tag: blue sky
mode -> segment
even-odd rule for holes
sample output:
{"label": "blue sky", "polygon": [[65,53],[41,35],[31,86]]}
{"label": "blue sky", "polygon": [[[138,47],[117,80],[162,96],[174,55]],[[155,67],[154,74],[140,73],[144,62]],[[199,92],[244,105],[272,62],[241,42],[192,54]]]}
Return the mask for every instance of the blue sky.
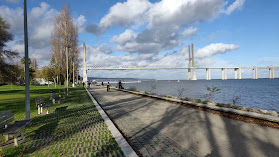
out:
{"label": "blue sky", "polygon": [[[29,39],[30,45],[30,56],[39,60],[42,66],[48,64],[51,55],[50,48],[50,36],[55,16],[57,16],[62,7],[65,2],[69,3],[72,15],[80,31],[79,36],[80,46],[84,41],[87,45],[87,60],[88,64],[94,67],[131,67],[152,66],[163,67],[185,66],[188,64],[187,51],[187,45],[193,43],[195,47],[196,66],[225,66],[279,66],[279,20],[279,1],[275,0],[264,1],[260,0],[158,0],[130,0],[126,1],[108,0],[85,0],[81,1],[51,0],[28,0]],[[7,45],[10,48],[16,50],[23,54],[23,4],[23,0],[0,0],[0,16],[12,25],[11,32],[15,35],[15,39]],[[113,72],[109,71],[89,72],[89,76],[110,77],[134,77],[164,79],[186,79],[186,71],[171,71],[161,70],[154,77],[154,71],[129,71]],[[197,74],[198,78],[205,79],[205,72],[198,70]],[[251,77],[251,71],[244,71],[242,75],[247,78]],[[261,71],[258,77],[267,77],[268,71]],[[220,78],[220,73],[213,74],[212,78]],[[228,72],[228,78],[233,78],[232,72]],[[279,77],[277,70],[275,75]]]}

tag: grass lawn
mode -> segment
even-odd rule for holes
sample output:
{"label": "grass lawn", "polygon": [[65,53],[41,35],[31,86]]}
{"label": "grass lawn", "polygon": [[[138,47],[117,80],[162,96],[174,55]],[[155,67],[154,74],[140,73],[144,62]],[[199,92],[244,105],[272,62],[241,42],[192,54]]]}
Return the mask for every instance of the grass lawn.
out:
{"label": "grass lawn", "polygon": [[[35,98],[44,97],[45,101],[50,102],[49,95],[50,90],[55,91],[56,94],[61,88],[54,89],[54,86],[46,87],[48,86],[30,86],[30,106],[32,123],[25,128],[25,135],[26,137],[25,142],[16,147],[6,148],[0,148],[0,156],[71,156],[80,154],[84,156],[97,156],[102,155],[123,156],[123,153],[112,136],[98,111],[93,104],[85,89],[80,87],[76,88],[69,88],[70,94],[66,98],[61,100],[61,104],[56,104],[51,107],[51,114],[39,115],[37,113],[37,108],[35,105]],[[25,97],[24,86],[13,86],[12,91],[10,86],[0,86],[0,113],[7,110],[11,109],[14,114],[15,120],[25,120]],[[2,136],[2,142],[4,140]]]}

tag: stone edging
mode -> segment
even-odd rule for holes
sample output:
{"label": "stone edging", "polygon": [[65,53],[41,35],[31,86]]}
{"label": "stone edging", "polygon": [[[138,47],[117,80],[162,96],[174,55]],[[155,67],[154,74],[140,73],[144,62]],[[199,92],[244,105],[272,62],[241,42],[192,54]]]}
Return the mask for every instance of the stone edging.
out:
{"label": "stone edging", "polygon": [[126,90],[121,89],[121,91],[126,92],[143,96],[159,99],[168,101],[172,102],[185,104],[190,105],[197,107],[200,107],[222,112],[231,113],[238,115],[254,118],[271,122],[279,123],[279,117],[277,117],[269,115],[265,115],[257,113],[244,111],[231,108],[228,108],[216,106],[199,103],[189,101],[185,101],[177,99],[169,98],[156,95],[151,95],[137,92]]}
{"label": "stone edging", "polygon": [[104,120],[108,128],[111,132],[117,143],[123,152],[125,156],[130,157],[138,157],[138,156],[119,131],[112,122],[107,115],[100,106],[94,98],[90,93],[87,88],[85,88],[92,101],[98,110],[100,114]]}

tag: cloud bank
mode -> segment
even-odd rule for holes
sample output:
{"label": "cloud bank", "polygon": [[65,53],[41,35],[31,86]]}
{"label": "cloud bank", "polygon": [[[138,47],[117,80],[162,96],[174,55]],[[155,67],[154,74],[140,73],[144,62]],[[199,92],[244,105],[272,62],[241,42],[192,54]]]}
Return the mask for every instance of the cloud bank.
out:
{"label": "cloud bank", "polygon": [[229,44],[217,43],[215,44],[211,44],[203,48],[197,50],[196,54],[195,55],[196,58],[201,58],[210,57],[217,54],[224,54],[224,53],[239,49],[240,46],[239,45]]}

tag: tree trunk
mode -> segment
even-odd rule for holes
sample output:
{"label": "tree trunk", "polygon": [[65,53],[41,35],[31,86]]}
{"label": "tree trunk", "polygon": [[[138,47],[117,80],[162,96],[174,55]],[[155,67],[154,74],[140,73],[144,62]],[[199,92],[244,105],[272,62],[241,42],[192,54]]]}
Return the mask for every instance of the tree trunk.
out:
{"label": "tree trunk", "polygon": [[56,88],[56,83],[57,85],[56,80],[54,76],[53,78],[55,85],[55,90]]}
{"label": "tree trunk", "polygon": [[49,87],[49,79],[47,79],[48,83],[48,89]]}

